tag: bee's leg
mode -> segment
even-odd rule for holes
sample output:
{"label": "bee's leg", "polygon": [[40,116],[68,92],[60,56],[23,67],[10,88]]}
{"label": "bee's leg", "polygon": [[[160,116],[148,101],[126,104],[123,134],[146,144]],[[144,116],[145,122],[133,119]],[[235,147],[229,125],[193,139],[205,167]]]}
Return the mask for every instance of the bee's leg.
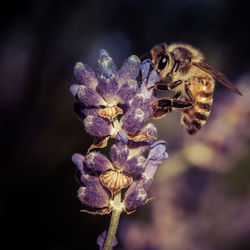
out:
{"label": "bee's leg", "polygon": [[186,101],[179,100],[175,98],[161,98],[159,99],[158,99],[156,103],[157,103],[157,107],[164,108],[171,108],[169,109],[175,108],[179,108],[183,109],[184,108],[188,108],[192,106],[194,102]]}
{"label": "bee's leg", "polygon": [[173,82],[169,84],[164,84],[162,83],[156,84],[149,89],[153,88],[157,88],[156,89],[165,91],[166,90],[171,90],[175,88],[181,84],[182,82],[182,80],[178,80],[178,81]]}
{"label": "bee's leg", "polygon": [[171,90],[175,88],[181,84],[182,82],[182,80],[178,80],[176,81],[175,81],[169,84],[169,89]]}
{"label": "bee's leg", "polygon": [[169,97],[159,99],[155,102],[153,104],[153,113],[154,111],[153,117],[157,119],[162,117],[166,115],[169,111],[170,112],[175,109],[183,109],[191,107],[193,104],[192,102],[188,101],[184,101],[176,99],[177,98],[182,94],[179,92],[177,92],[175,96],[172,98],[167,98]]}
{"label": "bee's leg", "polygon": [[185,85],[185,91],[189,100],[194,104],[195,101],[190,90],[189,89],[188,85]]}
{"label": "bee's leg", "polygon": [[173,97],[175,99],[179,98],[181,96],[181,92],[180,91],[176,93]]}

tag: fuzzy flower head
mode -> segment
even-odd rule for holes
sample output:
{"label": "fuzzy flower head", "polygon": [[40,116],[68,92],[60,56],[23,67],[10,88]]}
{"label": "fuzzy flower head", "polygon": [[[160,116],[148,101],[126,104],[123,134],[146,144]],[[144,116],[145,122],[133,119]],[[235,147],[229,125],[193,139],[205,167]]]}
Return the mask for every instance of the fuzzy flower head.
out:
{"label": "fuzzy flower head", "polygon": [[[157,137],[157,132],[155,127],[152,123],[145,124],[148,120],[153,115],[152,104],[156,99],[152,88],[159,78],[156,72],[151,69],[151,62],[147,60],[140,64],[140,59],[136,56],[130,56],[123,64],[120,70],[118,70],[112,59],[105,50],[101,50],[98,62],[96,74],[87,66],[82,63],[77,63],[75,67],[75,76],[80,84],[75,84],[71,86],[70,90],[76,100],[75,110],[79,118],[81,118],[87,132],[95,138],[93,143],[86,155],[78,154],[73,155],[72,160],[78,168],[78,179],[81,185],[78,191],[78,197],[86,208],[82,211],[97,214],[104,214],[109,213],[114,209],[113,204],[113,199],[116,194],[122,192],[123,200],[120,207],[127,213],[131,213],[148,201],[148,190],[151,184],[157,168],[167,156],[166,151],[166,143],[163,141],[156,141]],[[107,141],[110,136],[113,140],[113,144],[110,149],[109,157],[94,149],[107,146]]]}
{"label": "fuzzy flower head", "polygon": [[[166,151],[166,144],[162,141],[158,141],[149,146],[142,145],[136,150],[128,145],[128,141],[127,134],[122,130],[117,133],[114,144],[110,150],[110,160],[104,155],[97,151],[93,151],[84,156],[80,154],[74,154],[72,159],[78,168],[79,172],[78,178],[81,186],[78,191],[78,196],[80,200],[86,207],[85,212],[104,214],[112,211],[112,197],[118,192],[122,190],[125,192],[125,196],[123,206],[123,210],[129,213],[133,212],[136,208],[141,206],[148,201],[147,192],[152,182],[153,177],[157,168],[167,156]],[[146,128],[152,130],[153,125],[151,124]],[[148,157],[144,156],[146,149],[148,152]]]}
{"label": "fuzzy flower head", "polygon": [[[140,132],[146,122],[152,115],[152,103],[155,99],[153,92],[149,87],[159,80],[158,76],[154,70],[149,73],[150,62],[146,61],[142,64],[137,56],[130,56],[123,64],[120,70],[118,70],[112,59],[105,50],[101,50],[98,62],[96,74],[86,65],[80,62],[76,64],[74,72],[76,79],[81,84],[74,84],[69,88],[76,100],[75,107],[76,113],[83,123],[87,132],[96,138],[96,140],[91,148],[100,147],[106,147],[109,136],[114,138],[119,130],[124,129],[129,136],[129,140],[140,141],[151,139],[147,135]],[[141,79],[139,74],[141,70]]]}

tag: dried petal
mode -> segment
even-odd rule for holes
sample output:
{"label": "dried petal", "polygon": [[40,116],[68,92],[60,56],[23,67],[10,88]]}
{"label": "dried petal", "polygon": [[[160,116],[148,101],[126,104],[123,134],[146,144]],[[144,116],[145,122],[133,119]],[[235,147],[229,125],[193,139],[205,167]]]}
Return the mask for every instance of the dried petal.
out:
{"label": "dried petal", "polygon": [[81,209],[80,212],[83,212],[94,215],[103,215],[110,214],[112,210],[110,209],[112,208],[106,207],[98,209],[94,208],[91,208]]}
{"label": "dried petal", "polygon": [[111,121],[113,121],[113,120],[117,115],[122,114],[123,114],[123,110],[116,106],[111,106],[113,107],[107,107],[103,109],[102,109],[99,111],[99,115],[102,117],[107,118]]}
{"label": "dried petal", "polygon": [[95,148],[103,148],[107,146],[108,141],[110,137],[111,136],[107,136],[105,137],[95,137],[93,142],[91,146],[89,148],[87,153],[88,153]]}
{"label": "dried petal", "polygon": [[150,140],[154,139],[153,140],[157,139],[157,137],[149,135],[148,134],[148,133],[144,131],[140,131],[138,132],[134,135],[128,135],[129,140],[133,140],[135,142],[140,142]]}
{"label": "dried petal", "polygon": [[124,174],[124,173],[113,170],[111,170],[109,171],[100,175],[100,180],[103,185],[108,188],[112,195],[116,193],[120,190],[127,187],[133,182],[133,178],[129,176]]}

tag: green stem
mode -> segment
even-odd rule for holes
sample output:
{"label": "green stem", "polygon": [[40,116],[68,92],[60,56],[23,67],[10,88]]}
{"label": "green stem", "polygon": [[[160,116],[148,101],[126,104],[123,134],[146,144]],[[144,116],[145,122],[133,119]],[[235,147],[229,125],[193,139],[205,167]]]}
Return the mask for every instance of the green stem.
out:
{"label": "green stem", "polygon": [[111,219],[109,228],[105,243],[103,249],[104,250],[111,250],[112,248],[112,244],[118,227],[120,215],[122,211],[121,195],[121,191],[120,191],[114,195],[113,205],[113,209]]}

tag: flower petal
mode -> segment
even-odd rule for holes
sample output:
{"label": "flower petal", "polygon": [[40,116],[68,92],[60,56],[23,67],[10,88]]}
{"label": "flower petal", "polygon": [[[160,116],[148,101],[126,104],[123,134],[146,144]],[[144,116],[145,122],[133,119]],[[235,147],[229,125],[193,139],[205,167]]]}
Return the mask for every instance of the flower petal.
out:
{"label": "flower petal", "polygon": [[85,187],[80,187],[78,191],[78,197],[81,202],[86,206],[94,208],[100,208],[107,207],[109,206],[110,198],[111,198],[109,193],[105,189],[100,182],[98,177],[92,177],[90,182],[88,183],[90,184]]}
{"label": "flower petal", "polygon": [[118,80],[119,86],[121,86],[129,80],[129,79],[134,80],[138,77],[140,68],[140,60],[137,56],[133,55],[126,60],[125,61],[122,66],[118,73],[119,75]]}
{"label": "flower petal", "polygon": [[128,160],[124,166],[124,168],[123,168],[125,172],[134,175],[138,175],[143,173],[145,169],[145,164],[146,160],[143,156],[139,156],[137,155]]}
{"label": "flower petal", "polygon": [[122,124],[123,129],[127,131],[131,135],[135,134],[142,129],[143,126],[147,119],[151,116],[153,111],[151,106],[152,104],[151,99],[145,99],[142,95],[138,94],[133,100],[131,106],[124,116],[122,120],[123,126]]}
{"label": "flower petal", "polygon": [[83,85],[87,86],[93,89],[94,89],[97,87],[98,83],[98,81],[96,77],[94,72],[93,72],[91,68],[90,68],[86,65],[85,65],[81,62],[77,62],[75,66],[74,71],[75,78]]}
{"label": "flower petal", "polygon": [[147,192],[146,192],[141,183],[140,180],[135,180],[128,189],[125,195],[124,200],[124,205],[125,205],[124,209],[127,213],[131,213],[135,211],[138,208],[145,204],[148,198]]}
{"label": "flower petal", "polygon": [[113,167],[111,163],[106,156],[100,153],[101,152],[93,151],[95,152],[91,152],[85,156],[86,160],[87,167],[95,171],[98,171],[103,172],[109,170],[107,169],[112,169]]}
{"label": "flower petal", "polygon": [[122,166],[127,160],[127,159],[129,152],[127,146],[128,145],[113,145],[110,150],[110,156],[111,160],[116,168],[118,168]]}
{"label": "flower petal", "polygon": [[100,57],[98,61],[98,68],[97,68],[99,80],[98,89],[99,93],[106,99],[104,100],[113,99],[118,90],[117,73],[117,69],[115,64],[114,64],[113,60],[108,54],[105,50],[101,50],[100,55]]}
{"label": "flower petal", "polygon": [[81,103],[85,104],[85,106],[96,106],[96,107],[101,105],[105,105],[107,104],[105,100],[94,90],[90,88],[83,85],[80,85],[77,91],[76,96]]}
{"label": "flower petal", "polygon": [[126,103],[130,101],[136,94],[139,86],[138,85],[137,81],[133,80],[127,80],[121,87],[118,92],[117,95],[118,95],[120,99],[120,103]]}
{"label": "flower petal", "polygon": [[121,172],[118,172],[114,170],[110,170],[105,173],[102,173],[100,176],[100,180],[103,185],[107,188],[108,188],[112,195],[113,195],[122,189],[127,187],[133,182],[133,178]]}
{"label": "flower petal", "polygon": [[87,132],[93,136],[100,137],[105,137],[110,135],[112,127],[110,121],[107,119],[103,118],[99,116],[92,115],[88,115],[84,120],[84,125]]}

